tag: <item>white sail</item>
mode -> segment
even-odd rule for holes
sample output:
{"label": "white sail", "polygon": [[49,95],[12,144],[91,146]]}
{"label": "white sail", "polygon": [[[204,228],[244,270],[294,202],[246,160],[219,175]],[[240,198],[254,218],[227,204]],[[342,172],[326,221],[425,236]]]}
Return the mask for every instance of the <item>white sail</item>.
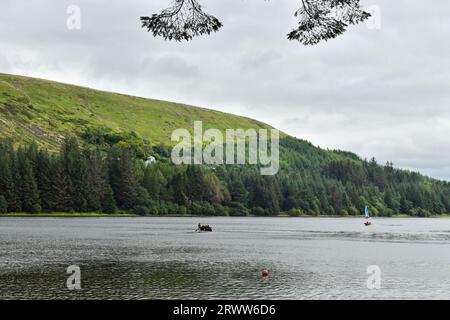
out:
{"label": "white sail", "polygon": [[369,210],[368,206],[365,206],[365,218],[368,219],[370,218],[369,211]]}

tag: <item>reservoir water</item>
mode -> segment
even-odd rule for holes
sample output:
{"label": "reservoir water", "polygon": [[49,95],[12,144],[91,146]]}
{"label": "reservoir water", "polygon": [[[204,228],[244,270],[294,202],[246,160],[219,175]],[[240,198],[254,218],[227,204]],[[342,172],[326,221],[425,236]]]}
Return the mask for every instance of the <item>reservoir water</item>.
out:
{"label": "reservoir water", "polygon": [[[450,219],[375,218],[371,227],[363,226],[363,219],[349,218],[240,218],[222,217],[206,218],[150,217],[90,218],[24,218],[2,217],[0,221],[0,299],[407,299],[450,299]],[[72,265],[80,266],[81,275],[81,290],[67,290],[67,268]],[[211,233],[198,233],[194,231],[198,222],[210,224],[215,230]],[[260,272],[266,268],[271,275],[264,279]],[[379,276],[380,289],[376,288],[373,276]],[[367,273],[378,269],[380,274]]]}

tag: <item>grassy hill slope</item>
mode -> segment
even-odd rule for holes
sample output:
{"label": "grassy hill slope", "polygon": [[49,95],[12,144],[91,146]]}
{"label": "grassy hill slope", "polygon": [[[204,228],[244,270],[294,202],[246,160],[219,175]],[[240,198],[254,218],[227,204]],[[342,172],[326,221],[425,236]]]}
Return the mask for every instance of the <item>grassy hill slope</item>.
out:
{"label": "grassy hill slope", "polygon": [[103,127],[118,131],[134,131],[144,138],[150,140],[153,145],[162,142],[169,143],[172,131],[177,128],[191,129],[194,121],[202,120],[205,128],[217,128],[223,130],[229,128],[268,128],[269,126],[251,119],[206,109],[180,104],[135,97],[114,93],[106,92],[44,80],[12,75],[0,74],[0,137],[10,137],[20,143],[35,141],[42,145],[53,149],[57,148],[66,134],[71,133],[81,134],[88,127]]}

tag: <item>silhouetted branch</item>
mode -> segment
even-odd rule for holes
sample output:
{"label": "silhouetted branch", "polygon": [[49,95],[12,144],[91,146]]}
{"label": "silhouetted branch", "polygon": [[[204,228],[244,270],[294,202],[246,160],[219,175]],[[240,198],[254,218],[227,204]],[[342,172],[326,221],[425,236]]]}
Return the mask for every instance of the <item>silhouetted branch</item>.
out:
{"label": "silhouetted branch", "polygon": [[314,45],[323,40],[327,41],[338,36],[345,32],[349,24],[355,24],[363,21],[370,17],[370,14],[360,9],[359,0],[302,0],[302,7],[294,15],[300,18],[298,27],[288,34],[288,40],[297,40],[306,45]]}
{"label": "silhouetted branch", "polygon": [[[345,32],[349,24],[356,24],[365,20],[370,17],[370,14],[362,10],[360,6],[359,0],[301,0],[301,7],[295,12],[295,16],[299,17],[299,26],[287,35],[289,40],[297,40],[305,45],[314,45],[323,40],[328,40],[336,37]],[[197,0],[173,0],[174,2],[172,6],[164,10],[159,14],[154,14],[150,17],[141,17],[142,27],[145,28],[155,36],[160,36],[167,40],[188,41],[197,36],[217,31],[222,27],[222,23],[216,18],[203,12]]]}
{"label": "silhouetted branch", "polygon": [[196,0],[175,0],[173,5],[171,7],[166,9],[159,14],[155,14],[150,17],[141,17],[142,27],[148,28],[148,31],[153,33],[154,36],[161,36],[165,39],[179,41],[183,40],[190,41],[193,37],[218,31],[222,25],[220,21],[216,18],[203,12],[201,7]]}

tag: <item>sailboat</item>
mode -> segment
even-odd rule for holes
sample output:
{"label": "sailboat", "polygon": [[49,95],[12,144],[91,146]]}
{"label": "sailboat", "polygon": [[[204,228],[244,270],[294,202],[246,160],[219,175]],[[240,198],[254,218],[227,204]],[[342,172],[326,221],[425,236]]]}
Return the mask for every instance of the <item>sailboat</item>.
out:
{"label": "sailboat", "polygon": [[365,220],[364,225],[369,226],[372,224],[370,220],[369,221],[370,217],[369,210],[368,206],[365,206],[365,213],[364,211],[366,222]]}

